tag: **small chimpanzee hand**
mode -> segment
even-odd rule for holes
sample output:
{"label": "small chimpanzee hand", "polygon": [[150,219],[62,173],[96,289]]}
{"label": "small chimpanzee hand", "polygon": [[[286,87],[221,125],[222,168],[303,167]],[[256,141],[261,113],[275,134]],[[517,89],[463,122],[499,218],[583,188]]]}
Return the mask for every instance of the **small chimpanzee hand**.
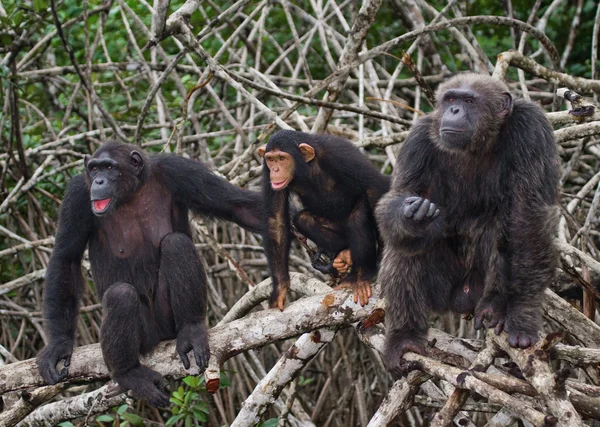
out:
{"label": "small chimpanzee hand", "polygon": [[412,370],[418,369],[418,363],[405,360],[403,356],[406,352],[411,352],[423,355],[426,355],[425,347],[418,340],[409,337],[397,340],[388,338],[386,340],[386,347],[384,353],[384,364],[395,380],[407,375]]}
{"label": "small chimpanzee hand", "polygon": [[201,372],[205,370],[208,364],[210,356],[210,352],[207,332],[206,327],[203,322],[198,323],[192,323],[184,325],[178,332],[177,337],[176,348],[185,369],[189,369],[190,363],[187,353],[193,349],[196,363]]}
{"label": "small chimpanzee hand", "polygon": [[402,206],[402,212],[406,218],[411,218],[415,221],[420,221],[426,218],[432,220],[438,216],[440,212],[439,207],[427,199],[417,196],[406,197]]}
{"label": "small chimpanzee hand", "polygon": [[[51,342],[42,350],[37,359],[38,369],[46,383],[53,385],[63,380],[67,377],[72,353],[72,343],[68,341],[63,341],[59,342]],[[60,361],[64,361],[64,367],[58,373],[57,365]]]}
{"label": "small chimpanzee hand", "polygon": [[333,262],[332,265],[339,273],[347,273],[352,266],[353,263],[350,250],[346,249],[338,253]]}

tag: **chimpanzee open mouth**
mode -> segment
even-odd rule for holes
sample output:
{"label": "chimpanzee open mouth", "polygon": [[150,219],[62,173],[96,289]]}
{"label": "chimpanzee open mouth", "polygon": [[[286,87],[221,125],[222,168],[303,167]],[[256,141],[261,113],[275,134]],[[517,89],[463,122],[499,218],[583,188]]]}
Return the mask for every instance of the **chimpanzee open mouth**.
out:
{"label": "chimpanzee open mouth", "polygon": [[106,198],[108,199],[96,200],[92,201],[92,206],[93,210],[96,215],[101,215],[105,213],[108,209],[111,203],[111,198]]}

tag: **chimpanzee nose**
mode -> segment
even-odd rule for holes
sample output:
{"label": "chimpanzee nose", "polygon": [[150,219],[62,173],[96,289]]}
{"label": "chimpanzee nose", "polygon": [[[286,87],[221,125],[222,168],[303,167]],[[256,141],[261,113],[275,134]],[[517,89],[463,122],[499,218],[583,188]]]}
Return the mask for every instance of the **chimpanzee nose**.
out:
{"label": "chimpanzee nose", "polygon": [[450,112],[453,114],[458,114],[460,112],[460,108],[457,106],[451,106],[450,108]]}
{"label": "chimpanzee nose", "polygon": [[104,185],[105,181],[103,178],[96,178],[94,182],[95,182],[96,185]]}

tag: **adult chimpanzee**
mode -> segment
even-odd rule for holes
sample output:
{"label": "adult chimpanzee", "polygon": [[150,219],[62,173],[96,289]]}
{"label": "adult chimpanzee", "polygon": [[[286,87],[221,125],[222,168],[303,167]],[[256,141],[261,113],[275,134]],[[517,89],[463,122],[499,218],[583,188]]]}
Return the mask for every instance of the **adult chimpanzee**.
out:
{"label": "adult chimpanzee", "polygon": [[[202,371],[209,360],[209,346],[205,323],[206,305],[206,276],[190,236],[188,209],[196,213],[233,221],[253,231],[262,231],[262,198],[261,194],[240,189],[213,174],[201,163],[170,154],[148,156],[130,145],[107,141],[92,156],[85,159],[86,173],[74,177],[69,185],[61,209],[55,247],[47,270],[43,309],[49,342],[38,358],[39,371],[47,383],[54,384],[66,377],[72,351],[79,300],[84,284],[81,269],[82,256],[88,242],[92,275],[104,308],[104,318],[101,330],[101,346],[105,362],[114,380],[154,406],[166,406],[169,401],[162,377],[156,372],[139,364],[139,354],[149,352],[160,340],[176,338],[178,353],[186,370],[190,365],[187,353],[193,349],[196,363]],[[65,367],[59,371],[56,364],[62,360]]]}
{"label": "adult chimpanzee", "polygon": [[379,275],[387,302],[385,362],[392,373],[402,373],[404,361],[401,356],[408,351],[424,353],[423,340],[427,329],[429,310],[475,313],[475,328],[482,328],[484,322],[498,334],[504,330],[512,347],[526,348],[536,342],[541,323],[543,290],[553,277],[556,260],[553,238],[556,229],[559,167],[553,131],[542,110],[532,103],[521,100],[513,101],[505,84],[490,77],[463,73],[438,87],[436,111],[417,122],[400,151],[390,192],[381,199],[376,211],[379,228],[384,229],[384,254]]}
{"label": "adult chimpanzee", "polygon": [[[263,193],[267,212],[263,242],[273,281],[273,290],[270,301],[271,305],[283,310],[289,283],[288,261],[290,245],[289,193],[294,192],[299,196],[304,208],[294,216],[294,223],[298,230],[322,248],[334,254],[349,248],[353,266],[351,272],[345,279],[341,286],[351,286],[354,291],[354,300],[362,305],[366,304],[371,295],[370,282],[377,272],[377,246],[378,234],[373,212],[377,202],[383,194],[389,190],[390,178],[378,172],[358,149],[345,139],[326,135],[312,135],[307,133],[283,130],[273,135],[267,145],[259,148],[260,155],[264,157],[263,178]],[[344,265],[343,259],[349,254],[341,253],[334,265]]]}

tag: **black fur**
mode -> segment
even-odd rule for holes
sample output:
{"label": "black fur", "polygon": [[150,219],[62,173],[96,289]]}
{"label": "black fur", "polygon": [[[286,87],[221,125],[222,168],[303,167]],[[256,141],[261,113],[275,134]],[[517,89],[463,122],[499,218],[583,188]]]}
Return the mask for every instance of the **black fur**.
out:
{"label": "black fur", "polygon": [[[554,276],[557,256],[553,243],[558,215],[557,203],[558,195],[559,163],[552,129],[542,110],[532,103],[517,99],[512,105],[505,85],[489,77],[470,74],[456,77],[439,87],[437,109],[416,124],[400,152],[394,172],[391,191],[382,198],[376,210],[376,216],[385,244],[379,277],[387,303],[386,318],[387,332],[385,358],[388,367],[394,374],[402,371],[402,354],[407,351],[424,352],[423,342],[428,326],[428,312],[451,310],[467,313],[475,312],[476,327],[495,327],[497,333],[508,331],[510,346],[523,348],[535,343],[541,324],[543,291]],[[475,109],[465,105],[461,99],[452,99],[453,113],[464,116],[464,120],[455,120],[452,125],[470,130],[445,139],[440,124],[449,107],[442,102],[445,92],[458,88],[475,95]],[[404,214],[412,202],[436,205],[418,218]],[[467,133],[470,140],[461,140]]]}
{"label": "black fur", "polygon": [[[266,153],[277,149],[288,153],[293,157],[295,165],[293,179],[285,189],[275,192],[271,187],[269,169],[265,161],[263,169],[263,192],[266,207],[264,245],[273,281],[273,292],[271,296],[271,306],[275,305],[281,291],[286,292],[289,286],[288,260],[290,245],[290,229],[289,198],[290,192],[298,194],[304,208],[295,215],[293,221],[298,230],[326,251],[336,254],[349,247],[353,262],[352,271],[344,281],[351,285],[360,280],[373,280],[377,269],[377,246],[378,234],[373,212],[375,205],[382,195],[389,190],[390,178],[380,173],[357,148],[348,141],[338,137],[283,130],[272,136],[266,147]],[[302,142],[314,147],[316,157],[310,162],[305,161],[298,147]]]}
{"label": "black fur", "polygon": [[[73,346],[79,301],[84,285],[81,269],[82,254],[88,244],[93,280],[104,307],[104,318],[101,330],[101,343],[104,359],[113,379],[156,406],[167,406],[170,400],[161,375],[139,364],[139,354],[149,352],[160,340],[177,338],[177,350],[186,369],[190,366],[187,353],[193,349],[196,362],[202,371],[209,360],[208,338],[205,324],[206,306],[206,276],[192,241],[188,221],[188,208],[196,213],[233,221],[253,231],[261,231],[262,198],[260,194],[240,189],[211,173],[203,164],[170,154],[147,156],[133,146],[108,141],[86,160],[86,173],[75,177],[69,185],[61,209],[55,247],[48,267],[44,297],[44,316],[49,342],[38,358],[39,369],[46,382],[54,384],[66,377]],[[101,195],[93,199],[111,199],[108,207],[96,211],[90,192]],[[58,373],[56,366],[63,359],[65,367]]]}

